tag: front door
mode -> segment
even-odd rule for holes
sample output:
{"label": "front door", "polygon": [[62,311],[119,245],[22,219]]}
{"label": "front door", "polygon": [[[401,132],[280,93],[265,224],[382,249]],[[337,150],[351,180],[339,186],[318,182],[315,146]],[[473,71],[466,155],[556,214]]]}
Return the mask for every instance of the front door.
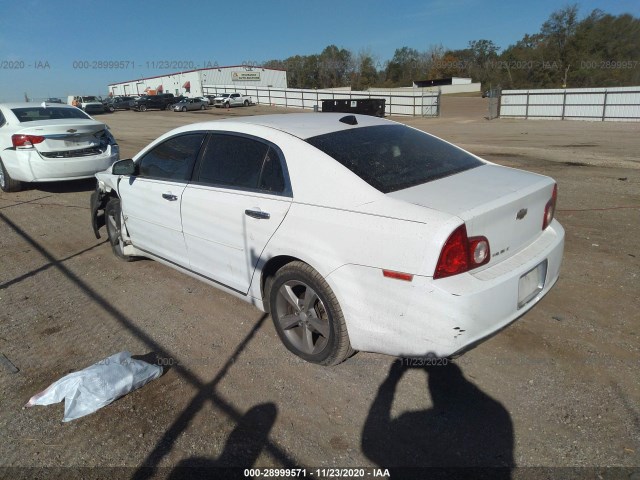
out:
{"label": "front door", "polygon": [[185,267],[189,265],[184,236],[182,231],[181,208],[183,193],[192,173],[194,165],[207,133],[197,132],[171,137],[153,148],[136,161],[137,175],[120,179],[119,190],[125,223],[133,244],[137,248]]}

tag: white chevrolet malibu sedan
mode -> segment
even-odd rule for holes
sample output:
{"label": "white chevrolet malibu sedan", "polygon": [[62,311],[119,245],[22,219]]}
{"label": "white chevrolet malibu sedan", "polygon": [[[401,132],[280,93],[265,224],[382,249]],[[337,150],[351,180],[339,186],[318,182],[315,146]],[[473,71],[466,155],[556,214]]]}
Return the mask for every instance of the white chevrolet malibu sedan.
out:
{"label": "white chevrolet malibu sedan", "polygon": [[327,365],[337,364],[357,350],[404,356],[457,355],[509,324],[533,307],[557,283],[563,252],[564,230],[554,218],[557,191],[555,182],[548,177],[495,165],[427,133],[390,121],[369,116],[312,113],[247,117],[187,125],[166,133],[129,160],[120,160],[108,171],[97,174],[98,184],[91,200],[93,227],[97,237],[104,224],[115,256],[127,260],[139,255],[154,259],[227,291],[271,313],[278,335],[289,350],[307,361]]}
{"label": "white chevrolet malibu sedan", "polygon": [[98,172],[107,168],[119,158],[119,147],[106,125],[95,120],[78,108],[60,104],[13,103],[0,105],[0,188],[6,192],[20,191],[23,182],[47,182],[91,178]]}

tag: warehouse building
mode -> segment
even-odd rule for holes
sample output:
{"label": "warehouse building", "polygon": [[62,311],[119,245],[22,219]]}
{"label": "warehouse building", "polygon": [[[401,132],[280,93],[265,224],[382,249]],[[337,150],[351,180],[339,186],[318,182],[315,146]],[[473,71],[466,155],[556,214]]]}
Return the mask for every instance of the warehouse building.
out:
{"label": "warehouse building", "polygon": [[108,85],[108,94],[115,96],[124,96],[150,94],[169,93],[191,97],[204,96],[203,85],[232,85],[240,87],[258,87],[287,88],[287,82],[286,71],[253,66],[244,66],[240,65],[197,69],[115,83]]}

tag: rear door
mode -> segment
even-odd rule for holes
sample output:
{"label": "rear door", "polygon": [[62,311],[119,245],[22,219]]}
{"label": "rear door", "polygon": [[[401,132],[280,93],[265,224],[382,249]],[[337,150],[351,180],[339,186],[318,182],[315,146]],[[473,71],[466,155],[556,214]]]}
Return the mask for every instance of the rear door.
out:
{"label": "rear door", "polygon": [[137,161],[137,175],[122,178],[118,186],[121,199],[126,228],[135,247],[185,267],[189,264],[182,228],[180,215],[182,196],[206,136],[206,132],[195,132],[171,137],[153,148]]}
{"label": "rear door", "polygon": [[237,134],[215,133],[211,137],[194,175],[194,179],[185,189],[182,200],[182,221],[191,269],[241,293],[247,293],[258,261],[266,245],[288,212],[292,199],[292,195],[283,155],[276,146],[261,139]]}

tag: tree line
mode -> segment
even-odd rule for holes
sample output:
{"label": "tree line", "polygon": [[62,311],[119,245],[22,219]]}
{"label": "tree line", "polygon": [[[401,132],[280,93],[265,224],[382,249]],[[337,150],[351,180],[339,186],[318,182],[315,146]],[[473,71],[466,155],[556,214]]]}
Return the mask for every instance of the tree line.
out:
{"label": "tree line", "polygon": [[392,59],[383,63],[368,49],[356,53],[330,44],[319,54],[293,56],[283,60],[270,60],[263,63],[265,67],[287,70],[289,87],[298,88],[330,88],[350,86],[354,90],[364,90],[374,87],[411,87],[414,81],[454,77],[470,77],[476,82],[481,82],[483,89],[494,87],[509,88],[565,88],[628,86],[640,85],[640,19],[630,14],[612,15],[596,9],[580,20],[578,6],[574,4],[553,12],[542,25],[538,33],[526,35],[514,44],[502,50],[491,39],[470,40],[466,49],[452,50],[436,44],[423,52],[406,46],[396,49]]}

